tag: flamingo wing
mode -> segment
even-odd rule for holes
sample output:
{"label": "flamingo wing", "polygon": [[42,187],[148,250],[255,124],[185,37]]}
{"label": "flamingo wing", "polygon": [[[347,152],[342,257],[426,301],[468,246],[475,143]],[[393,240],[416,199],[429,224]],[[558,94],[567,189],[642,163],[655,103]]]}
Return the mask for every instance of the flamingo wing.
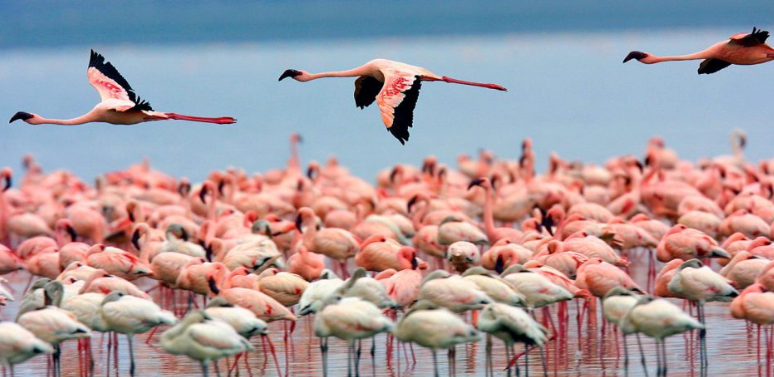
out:
{"label": "flamingo wing", "polygon": [[735,43],[746,47],[750,47],[759,45],[764,44],[769,36],[769,32],[755,28],[754,27],[752,33],[740,33],[730,37],[730,43]]}
{"label": "flamingo wing", "polygon": [[711,74],[723,69],[731,65],[731,63],[725,61],[720,59],[716,59],[707,59],[701,62],[700,66],[698,70],[698,74]]}
{"label": "flamingo wing", "polygon": [[[119,111],[134,110],[142,110],[153,111],[152,107],[148,102],[141,99],[134,91],[130,85],[111,63],[105,61],[105,57],[91,49],[91,55],[87,75],[89,82],[98,92],[103,101],[112,99],[124,102],[124,103],[113,108]],[[129,102],[133,103],[133,107],[127,109],[125,105]]]}
{"label": "flamingo wing", "polygon": [[371,76],[360,76],[355,82],[355,90],[354,95],[356,106],[362,109],[371,105],[375,101],[377,96],[383,87],[383,83]]}
{"label": "flamingo wing", "polygon": [[408,129],[413,125],[413,114],[416,104],[421,86],[421,78],[415,74],[393,70],[384,72],[385,80],[383,87],[376,97],[376,100],[381,112],[382,119],[389,132],[403,144],[408,140],[410,135]]}

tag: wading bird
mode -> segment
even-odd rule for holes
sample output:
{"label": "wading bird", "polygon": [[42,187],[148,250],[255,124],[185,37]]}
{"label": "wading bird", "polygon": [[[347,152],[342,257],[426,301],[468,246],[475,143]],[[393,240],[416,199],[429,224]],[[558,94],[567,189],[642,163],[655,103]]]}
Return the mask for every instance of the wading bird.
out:
{"label": "wading bird", "polygon": [[44,124],[54,124],[71,126],[94,122],[102,122],[123,125],[131,125],[147,121],[164,120],[184,120],[220,124],[231,124],[237,121],[231,117],[219,117],[215,118],[184,115],[173,113],[154,111],[149,103],[138,96],[126,80],[111,63],[107,62],[102,55],[92,50],[87,75],[89,82],[99,93],[101,100],[92,110],[81,116],[70,119],[47,119],[36,114],[19,111],[10,119],[9,123],[19,119],[33,125]]}
{"label": "wading bird", "polygon": [[768,62],[774,59],[774,49],[764,43],[769,36],[768,31],[753,28],[752,33],[739,33],[730,37],[728,41],[721,41],[704,50],[692,54],[676,56],[659,56],[639,51],[631,51],[623,61],[625,63],[632,59],[648,64],[658,63],[668,61],[697,60],[703,59],[698,70],[698,74],[712,74],[733,64],[738,65],[753,65]]}
{"label": "wading bird", "polygon": [[508,91],[505,87],[498,85],[473,82],[459,80],[435,74],[424,68],[384,59],[375,59],[359,67],[349,70],[314,74],[304,71],[292,69],[288,69],[280,76],[279,81],[289,77],[297,81],[304,82],[326,77],[358,77],[355,82],[355,91],[354,96],[356,105],[362,109],[376,101],[380,109],[382,119],[388,131],[403,144],[410,138],[408,129],[413,123],[413,113],[421,86],[423,81],[437,81],[481,87],[503,91]]}

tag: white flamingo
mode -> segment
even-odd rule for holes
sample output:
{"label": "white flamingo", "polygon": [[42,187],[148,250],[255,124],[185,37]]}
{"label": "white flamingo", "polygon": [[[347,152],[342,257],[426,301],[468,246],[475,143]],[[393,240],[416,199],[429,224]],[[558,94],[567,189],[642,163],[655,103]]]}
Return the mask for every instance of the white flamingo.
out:
{"label": "white flamingo", "polygon": [[185,355],[201,363],[203,376],[208,376],[208,365],[210,361],[217,360],[221,358],[235,355],[252,350],[252,345],[243,337],[236,332],[228,323],[210,317],[203,311],[197,311],[189,314],[178,324],[163,333],[161,339],[162,348],[173,355]]}
{"label": "white flamingo", "polygon": [[130,372],[133,376],[135,372],[135,364],[133,352],[133,335],[144,333],[157,326],[162,324],[173,325],[177,323],[177,320],[171,312],[162,310],[158,305],[151,301],[124,294],[121,292],[112,292],[103,299],[101,311],[104,321],[110,331],[125,334],[127,338],[130,354]]}

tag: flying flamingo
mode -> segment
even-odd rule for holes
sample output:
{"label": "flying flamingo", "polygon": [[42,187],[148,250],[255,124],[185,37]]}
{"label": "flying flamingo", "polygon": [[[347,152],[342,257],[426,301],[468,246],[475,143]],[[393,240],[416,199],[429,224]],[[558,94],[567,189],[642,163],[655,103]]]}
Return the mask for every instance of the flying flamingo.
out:
{"label": "flying flamingo", "polygon": [[356,105],[362,109],[376,101],[380,109],[382,118],[387,130],[403,144],[410,138],[408,128],[413,126],[413,113],[423,81],[442,81],[451,83],[476,86],[503,91],[508,91],[504,86],[465,81],[437,75],[424,68],[384,59],[376,59],[351,70],[313,74],[308,72],[292,69],[288,69],[280,76],[279,81],[289,77],[300,82],[306,82],[320,78],[329,77],[357,77],[354,96]]}
{"label": "flying flamingo", "polygon": [[102,101],[86,114],[72,119],[50,119],[42,117],[36,114],[19,111],[10,119],[9,123],[19,119],[33,125],[44,124],[53,124],[70,126],[94,122],[102,122],[123,125],[131,125],[147,121],[164,120],[184,120],[220,124],[231,124],[237,121],[231,117],[221,117],[215,118],[192,116],[155,111],[147,101],[141,99],[134,91],[127,81],[110,62],[106,62],[102,55],[92,50],[87,75],[89,82],[98,92]]}
{"label": "flying flamingo", "polygon": [[740,65],[753,65],[768,62],[774,59],[774,49],[764,43],[769,36],[769,32],[754,28],[751,33],[739,33],[730,37],[728,41],[721,41],[702,51],[686,55],[661,57],[638,51],[631,51],[623,61],[625,63],[632,59],[648,64],[658,63],[668,61],[695,60],[704,59],[698,69],[698,74],[712,74],[733,64]]}

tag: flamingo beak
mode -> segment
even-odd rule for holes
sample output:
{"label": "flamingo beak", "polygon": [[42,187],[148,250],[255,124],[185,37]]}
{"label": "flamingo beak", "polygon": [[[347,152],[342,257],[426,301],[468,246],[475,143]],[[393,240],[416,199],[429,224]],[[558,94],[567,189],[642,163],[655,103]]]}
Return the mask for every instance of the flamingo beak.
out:
{"label": "flamingo beak", "polygon": [[484,181],[483,179],[479,178],[472,180],[468,187],[468,190],[475,186],[480,186]]}
{"label": "flamingo beak", "polygon": [[140,234],[138,231],[134,231],[132,235],[131,240],[132,245],[136,248],[135,249],[139,251],[141,249],[139,244]]}
{"label": "flamingo beak", "polygon": [[282,75],[279,77],[278,81],[281,81],[287,77],[294,78],[302,74],[302,72],[294,69],[289,69],[285,71],[284,71]]}
{"label": "flamingo beak", "polygon": [[415,254],[414,256],[413,254],[411,262],[411,268],[412,270],[416,270],[418,267],[418,262]]}
{"label": "flamingo beak", "polygon": [[71,238],[71,239],[74,243],[77,237],[77,234],[72,226],[68,226],[67,225],[66,230]]}
{"label": "flamingo beak", "polygon": [[414,196],[408,201],[407,206],[407,212],[410,213],[412,208],[416,203],[418,199],[418,196]]}
{"label": "flamingo beak", "polygon": [[200,200],[204,203],[206,203],[205,198],[205,197],[207,194],[207,190],[206,186],[202,186],[200,191],[199,196]]}
{"label": "flamingo beak", "polygon": [[5,177],[6,179],[5,186],[3,189],[3,191],[7,191],[12,185],[12,178],[10,175]]}
{"label": "flamingo beak", "polygon": [[13,116],[12,117],[9,122],[10,123],[14,122],[16,120],[21,120],[25,121],[34,117],[32,114],[25,112],[19,111]]}
{"label": "flamingo beak", "polygon": [[504,263],[505,265],[503,258],[500,256],[498,256],[495,266],[495,270],[498,274],[502,274],[502,273],[504,270]]}
{"label": "flamingo beak", "polygon": [[633,59],[635,59],[639,61],[644,58],[647,57],[647,54],[643,52],[637,51],[631,51],[626,57],[623,61],[623,63],[625,63]]}
{"label": "flamingo beak", "polygon": [[296,217],[295,224],[295,226],[298,231],[301,232],[302,230],[302,218],[300,214]]}

